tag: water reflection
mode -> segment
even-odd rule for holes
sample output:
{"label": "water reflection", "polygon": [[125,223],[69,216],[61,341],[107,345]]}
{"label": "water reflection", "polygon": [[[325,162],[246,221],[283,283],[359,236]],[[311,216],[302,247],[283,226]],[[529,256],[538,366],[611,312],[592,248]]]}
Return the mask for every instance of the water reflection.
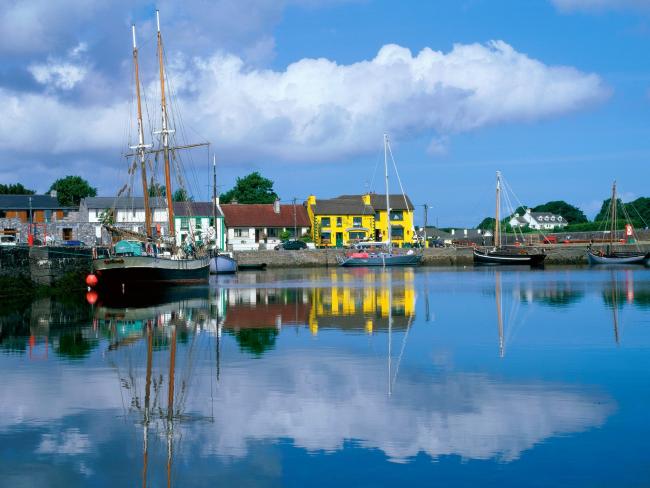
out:
{"label": "water reflection", "polygon": [[[242,463],[255,481],[255,466],[269,462],[259,452],[294,453],[290,456],[275,455],[286,465],[268,475],[273,483],[282,484],[282,471],[294,468],[289,459],[303,451],[325,463],[328,456],[357,450],[380,454],[391,463],[414,463],[420,454],[443,463],[449,457],[512,464],[540,444],[565,441],[604,426],[620,405],[596,374],[586,380],[551,368],[547,358],[568,353],[564,350],[532,352],[539,371],[521,362],[495,360],[495,313],[500,355],[504,358],[518,307],[544,311],[544,319],[528,316],[527,328],[541,327],[547,319],[564,325],[565,314],[587,302],[591,308],[611,297],[613,311],[620,311],[620,302],[637,306],[638,289],[647,289],[647,278],[616,272],[597,282],[565,274],[541,275],[503,272],[439,275],[402,270],[347,273],[336,270],[304,273],[303,282],[295,276],[255,274],[214,286],[168,290],[164,296],[99,297],[94,307],[65,311],[56,303],[36,302],[27,310],[0,317],[2,346],[13,353],[0,355],[4,369],[17,372],[6,377],[5,390],[13,394],[0,397],[0,442],[16,445],[12,464],[0,459],[0,472],[10,473],[12,485],[37,483],[35,472],[26,466],[56,463],[68,485],[97,485],[106,457],[120,467],[111,481],[115,485],[172,486],[202,485],[218,472],[222,483],[237,485],[229,476],[237,463]],[[482,334],[488,334],[490,344],[484,351],[479,347]],[[31,352],[43,361],[21,362]],[[435,324],[425,322],[434,309],[438,318]],[[16,346],[16,335],[25,341],[23,350]],[[550,302],[561,302],[561,308],[545,306]]]}

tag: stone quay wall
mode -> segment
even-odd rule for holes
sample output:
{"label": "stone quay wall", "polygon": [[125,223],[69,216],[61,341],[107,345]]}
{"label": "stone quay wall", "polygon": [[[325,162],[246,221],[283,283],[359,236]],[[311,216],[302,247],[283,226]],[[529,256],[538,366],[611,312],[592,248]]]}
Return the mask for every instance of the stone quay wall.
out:
{"label": "stone quay wall", "polygon": [[91,248],[80,248],[61,246],[37,246],[33,247],[19,246],[0,247],[0,276],[11,278],[28,278],[36,284],[49,286],[53,285],[66,276],[77,274],[81,276],[90,272],[91,268],[92,252]]}
{"label": "stone quay wall", "polygon": [[[283,250],[237,251],[233,253],[233,257],[241,264],[256,265],[265,264],[270,268],[330,267],[338,265],[336,255],[342,256],[349,251],[333,249],[318,249],[312,250],[287,251]],[[473,261],[472,248],[468,247],[451,248],[428,248],[424,250],[422,264],[426,266],[463,266],[472,265]],[[571,244],[569,245],[549,245],[544,247],[547,257],[544,264],[553,265],[561,265],[565,264],[578,265],[584,265],[588,263],[586,257],[587,245],[583,244],[577,245]],[[616,248],[632,251],[638,250],[636,246],[630,245]],[[639,247],[646,252],[650,252],[650,244],[643,244]]]}

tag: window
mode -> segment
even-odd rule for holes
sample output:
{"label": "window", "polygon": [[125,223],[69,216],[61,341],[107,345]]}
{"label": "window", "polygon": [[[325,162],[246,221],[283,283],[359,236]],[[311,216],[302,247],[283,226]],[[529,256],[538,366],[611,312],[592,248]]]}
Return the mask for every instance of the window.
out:
{"label": "window", "polygon": [[235,227],[234,232],[235,237],[249,237],[249,229],[243,228],[236,228]]}
{"label": "window", "polygon": [[181,224],[180,226],[181,230],[188,230],[189,228],[189,219],[184,217],[182,218],[181,219]]}
{"label": "window", "polygon": [[281,230],[280,228],[268,228],[267,231],[267,237],[272,238],[276,238],[280,236]]}
{"label": "window", "polygon": [[378,221],[380,220],[380,213],[381,212],[377,211],[375,213],[375,220]]}
{"label": "window", "polygon": [[331,233],[329,232],[325,232],[321,233],[321,242],[325,244],[329,244],[331,241]]}
{"label": "window", "polygon": [[322,217],[321,220],[321,226],[324,227],[330,227],[331,223],[330,222],[330,217]]}
{"label": "window", "polygon": [[353,217],[353,227],[362,227],[362,217]]}
{"label": "window", "polygon": [[403,211],[399,210],[394,210],[390,212],[390,220],[393,221],[399,221],[403,220]]}
{"label": "window", "polygon": [[214,227],[215,218],[211,217],[209,219],[209,225],[210,227]]}
{"label": "window", "polygon": [[203,220],[199,217],[196,217],[195,220],[195,224],[197,228],[201,228],[202,226],[201,220]]}
{"label": "window", "polygon": [[392,238],[403,239],[404,235],[404,231],[403,227],[392,227],[391,230],[391,236]]}
{"label": "window", "polygon": [[337,227],[341,227],[342,225],[342,217],[337,217],[336,219],[336,223]]}
{"label": "window", "polygon": [[366,237],[366,233],[364,232],[360,232],[352,231],[354,232],[349,232],[349,239],[352,240],[361,240],[365,238]]}

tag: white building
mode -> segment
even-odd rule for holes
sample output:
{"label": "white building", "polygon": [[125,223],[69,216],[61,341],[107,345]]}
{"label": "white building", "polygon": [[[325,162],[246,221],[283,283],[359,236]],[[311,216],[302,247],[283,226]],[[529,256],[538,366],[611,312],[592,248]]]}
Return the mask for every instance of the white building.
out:
{"label": "white building", "polygon": [[223,213],[218,202],[218,196],[216,207],[210,202],[174,202],[174,217],[175,225],[176,245],[180,246],[190,235],[194,237],[195,242],[202,242],[214,246],[219,250],[226,250],[226,237]]}
{"label": "white building", "polygon": [[310,221],[306,209],[302,204],[288,205],[281,205],[279,201],[273,204],[221,204],[227,230],[227,244],[229,250],[245,250],[272,249],[281,242],[281,235],[285,232],[291,236],[298,238],[310,232]]}
{"label": "white building", "polygon": [[[96,237],[101,239],[102,219],[106,212],[113,212],[113,222],[136,232],[143,232],[145,221],[144,197],[88,197],[81,200],[79,211],[79,221],[95,224]],[[164,235],[168,234],[167,223],[168,219],[166,201],[161,198],[150,198],[149,203],[152,220],[152,233]]]}
{"label": "white building", "polygon": [[512,228],[518,228],[529,227],[536,230],[547,230],[562,229],[568,225],[568,221],[561,216],[546,212],[532,212],[531,209],[526,209],[526,213],[522,216],[517,213],[510,219],[509,223]]}

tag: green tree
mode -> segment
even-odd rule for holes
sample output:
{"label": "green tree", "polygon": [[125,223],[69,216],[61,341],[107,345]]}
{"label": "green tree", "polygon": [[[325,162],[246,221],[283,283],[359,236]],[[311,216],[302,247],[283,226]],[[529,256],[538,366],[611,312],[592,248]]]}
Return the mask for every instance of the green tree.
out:
{"label": "green tree", "polygon": [[35,191],[30,189],[25,188],[21,183],[17,183],[13,184],[0,184],[0,194],[25,195],[31,195],[35,194]]}
{"label": "green tree", "polygon": [[192,197],[189,196],[185,190],[181,188],[175,191],[172,196],[173,201],[178,202],[182,202],[193,201]]}
{"label": "green tree", "polygon": [[485,217],[479,224],[476,228],[478,229],[485,230],[493,230],[495,227],[495,218],[491,217]]}
{"label": "green tree", "polygon": [[564,201],[551,201],[544,204],[534,207],[533,212],[549,212],[564,217],[570,224],[575,224],[588,222],[586,215],[579,208]]}
{"label": "green tree", "polygon": [[65,176],[67,177],[56,180],[51,186],[49,191],[55,190],[57,193],[57,198],[59,203],[64,206],[78,206],[82,198],[91,197],[96,196],[97,192],[96,188],[90,186],[89,182],[78,176]]}
{"label": "green tree", "polygon": [[152,181],[149,186],[148,189],[148,193],[150,197],[156,197],[165,198],[166,196],[166,189],[165,185],[161,185]]}
{"label": "green tree", "polygon": [[[594,220],[596,222],[607,220],[611,219],[611,197],[603,201],[601,208],[599,212],[596,216]],[[617,199],[616,208],[617,206],[617,214],[622,217],[623,215],[623,205],[621,199]]]}
{"label": "green tree", "polygon": [[278,197],[273,188],[273,181],[264,177],[257,171],[242,178],[238,178],[235,187],[221,195],[221,201],[224,203],[229,203],[235,200],[239,203],[246,204],[264,204],[273,203]]}

